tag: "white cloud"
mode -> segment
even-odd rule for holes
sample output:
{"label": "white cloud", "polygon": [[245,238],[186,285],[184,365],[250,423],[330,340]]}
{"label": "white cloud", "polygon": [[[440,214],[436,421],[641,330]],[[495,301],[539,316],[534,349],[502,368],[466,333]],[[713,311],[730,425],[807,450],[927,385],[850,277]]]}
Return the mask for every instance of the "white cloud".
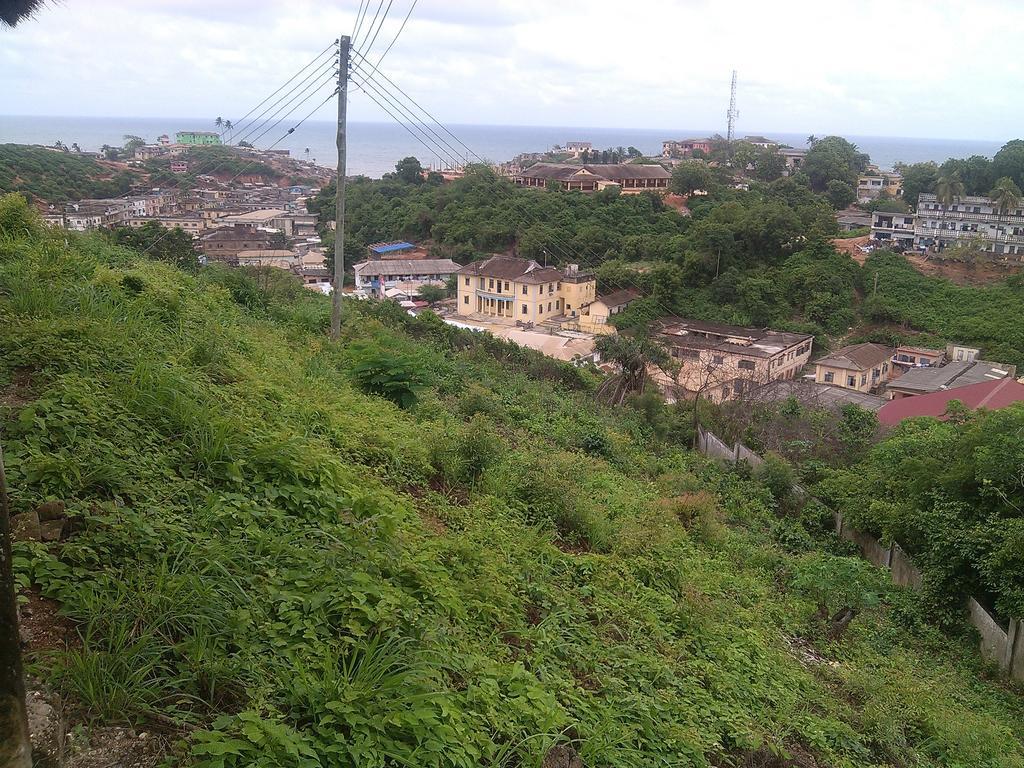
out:
{"label": "white cloud", "polygon": [[[616,0],[419,0],[410,21],[381,69],[436,115],[452,123],[709,128],[723,126],[730,70],[739,69],[741,130],[981,138],[1009,138],[1020,124],[1024,107],[1016,97],[1024,66],[1011,56],[994,62],[992,52],[1005,47],[1024,22],[1024,7],[1010,0],[979,0],[969,5],[945,0],[863,0],[857,3],[811,0],[769,3],[740,0]],[[159,116],[242,115],[333,39],[353,26],[358,0],[337,3],[267,0],[154,0],[130,5],[119,0],[65,0],[12,30],[0,31],[0,110],[13,114],[148,115]],[[374,62],[398,31],[410,0],[396,0],[369,59]],[[382,119],[382,112],[360,93],[354,93],[350,112],[354,120]]]}

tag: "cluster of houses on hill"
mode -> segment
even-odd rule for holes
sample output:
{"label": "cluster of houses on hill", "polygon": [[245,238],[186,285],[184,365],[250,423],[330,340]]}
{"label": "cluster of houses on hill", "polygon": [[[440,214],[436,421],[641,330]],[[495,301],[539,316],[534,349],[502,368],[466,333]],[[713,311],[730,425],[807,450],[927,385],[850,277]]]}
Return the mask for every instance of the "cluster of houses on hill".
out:
{"label": "cluster of houses on hill", "polygon": [[110,199],[80,200],[69,204],[49,206],[42,214],[47,223],[76,231],[121,227],[139,228],[149,225],[156,225],[169,230],[178,229],[192,236],[197,251],[206,260],[244,266],[271,266],[294,271],[308,287],[323,290],[330,285],[317,232],[317,215],[306,211],[306,200],[318,190],[307,186],[284,187],[223,184],[208,178],[202,187],[187,190],[161,189]]}

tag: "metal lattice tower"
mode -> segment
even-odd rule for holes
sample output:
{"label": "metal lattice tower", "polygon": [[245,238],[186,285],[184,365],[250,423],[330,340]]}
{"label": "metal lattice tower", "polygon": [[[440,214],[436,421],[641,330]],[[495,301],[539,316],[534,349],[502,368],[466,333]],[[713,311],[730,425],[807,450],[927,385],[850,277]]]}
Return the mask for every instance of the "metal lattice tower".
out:
{"label": "metal lattice tower", "polygon": [[730,102],[727,114],[727,141],[731,144],[734,139],[735,125],[737,119],[739,115],[736,105],[737,79],[737,71],[733,69],[732,73]]}

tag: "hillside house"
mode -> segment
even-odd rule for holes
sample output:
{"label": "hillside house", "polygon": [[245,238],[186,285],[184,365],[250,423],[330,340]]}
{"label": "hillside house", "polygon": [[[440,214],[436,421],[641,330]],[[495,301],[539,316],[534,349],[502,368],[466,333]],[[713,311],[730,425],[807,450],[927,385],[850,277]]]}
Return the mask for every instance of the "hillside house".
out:
{"label": "hillside house", "polygon": [[518,173],[514,178],[515,183],[523,187],[545,188],[550,184],[567,191],[595,192],[616,184],[623,194],[636,194],[646,191],[667,193],[671,174],[660,165],[630,163],[573,165],[569,164],[537,163]]}
{"label": "hillside house", "polygon": [[814,380],[820,384],[828,384],[861,392],[872,392],[884,384],[888,377],[893,352],[891,348],[876,343],[863,343],[844,347],[815,361],[815,371]]}
{"label": "hillside house", "polygon": [[237,264],[237,257],[240,252],[258,250],[271,250],[270,233],[256,228],[228,226],[209,231],[201,236],[199,242],[199,248],[208,259]]}
{"label": "hillside house", "polygon": [[[640,298],[639,292],[631,289],[623,289],[606,295],[597,297],[587,308],[586,312],[590,323],[601,324],[607,323],[612,316],[621,312],[631,303]],[[575,309],[571,314],[575,317]]]}
{"label": "hillside house", "polygon": [[464,266],[458,272],[457,313],[463,316],[480,315],[513,323],[539,323],[560,317],[570,312],[578,312],[592,302],[596,295],[596,280],[593,274],[580,272],[577,265],[569,265],[564,271],[553,267],[543,267],[535,261],[503,256],[496,256]]}
{"label": "hillside house", "polygon": [[460,270],[460,265],[449,259],[384,259],[365,261],[353,266],[356,289],[376,298],[384,298],[387,290],[401,286],[405,292],[416,291],[419,287],[429,284],[443,287],[451,276]]}
{"label": "hillside house", "polygon": [[680,367],[674,382],[655,370],[651,375],[669,395],[678,394],[687,398],[702,397],[716,403],[740,397],[770,382],[795,379],[810,357],[813,340],[812,335],[780,332],[765,328],[749,328],[678,318],[667,318],[655,324],[653,329],[657,339],[668,351]]}
{"label": "hillside house", "polygon": [[928,416],[943,420],[952,402],[957,401],[970,410],[985,409],[994,410],[1024,401],[1024,385],[1011,378],[1001,378],[909,397],[905,397],[888,402],[878,412],[879,423],[886,426],[893,426],[908,418]]}
{"label": "hillside house", "polygon": [[894,379],[914,368],[941,366],[946,358],[945,350],[940,350],[904,345],[896,348],[891,361],[890,379]]}
{"label": "hillside house", "polygon": [[949,390],[983,382],[1011,378],[1016,374],[1015,366],[993,362],[977,360],[969,361],[952,361],[939,367],[923,367],[911,369],[890,383],[887,389],[888,398],[895,400],[945,390]]}

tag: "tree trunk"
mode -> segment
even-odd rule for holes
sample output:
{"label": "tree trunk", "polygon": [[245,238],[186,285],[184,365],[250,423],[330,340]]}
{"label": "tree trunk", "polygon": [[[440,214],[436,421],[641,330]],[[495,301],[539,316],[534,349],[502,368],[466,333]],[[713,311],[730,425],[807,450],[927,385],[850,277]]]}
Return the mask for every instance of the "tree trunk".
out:
{"label": "tree trunk", "polygon": [[856,609],[845,607],[835,614],[831,619],[828,634],[829,638],[833,640],[838,640],[846,630],[858,613]]}
{"label": "tree trunk", "polygon": [[32,768],[31,747],[27,719],[16,600],[12,561],[10,531],[10,515],[2,448],[0,444],[0,768]]}

